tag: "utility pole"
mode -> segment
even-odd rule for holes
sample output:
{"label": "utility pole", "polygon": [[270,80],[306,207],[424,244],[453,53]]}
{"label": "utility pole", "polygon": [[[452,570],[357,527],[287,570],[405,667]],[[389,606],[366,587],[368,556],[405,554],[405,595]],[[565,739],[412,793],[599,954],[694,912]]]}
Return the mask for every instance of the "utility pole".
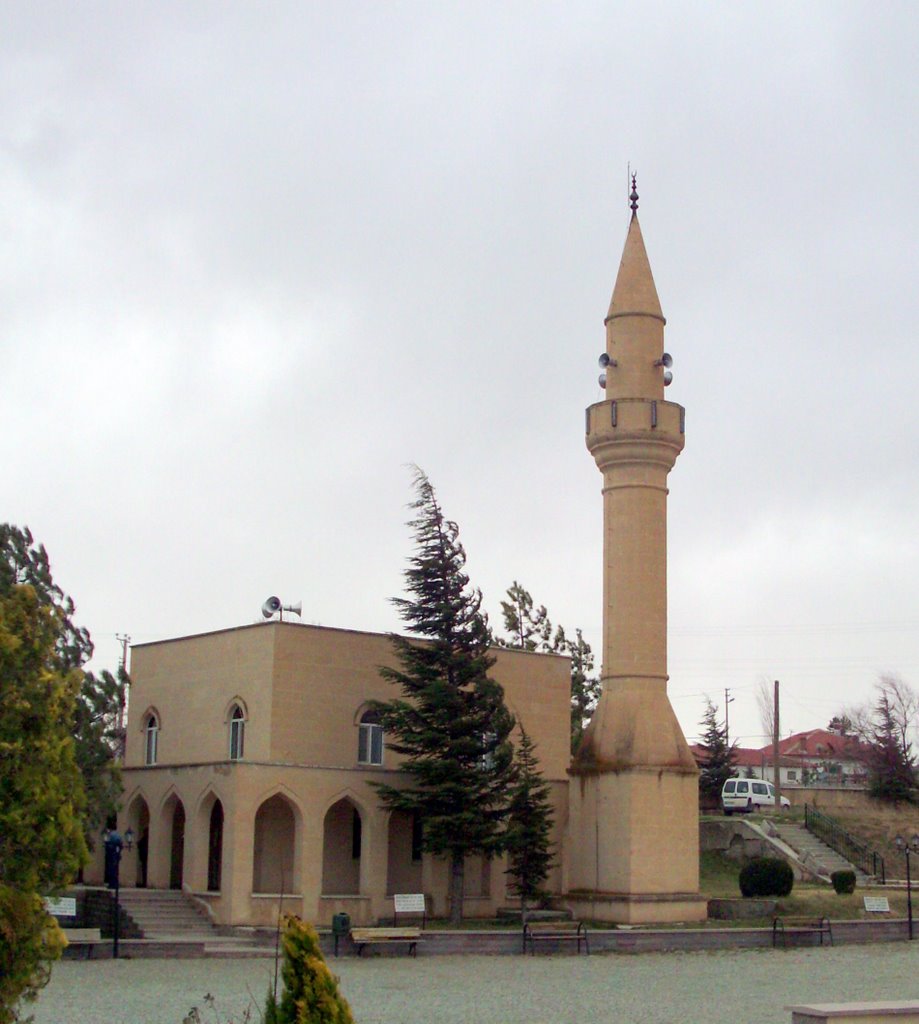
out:
{"label": "utility pole", "polygon": [[124,681],[126,677],[126,667],[128,647],[132,639],[128,634],[121,635],[116,633],[116,638],[122,647],[121,662],[119,676],[119,701],[117,723],[117,745],[116,760],[123,764],[126,750],[124,722],[127,696]]}
{"label": "utility pole", "polygon": [[725,696],[725,738],[726,746],[730,749],[729,728],[729,718],[728,707],[729,703],[733,702],[734,698],[729,696],[730,692],[730,688],[725,688],[724,692]]}
{"label": "utility pole", "polygon": [[774,711],[773,734],[774,774],[774,793],[775,807],[777,811],[781,810],[780,760],[779,745],[780,728],[779,723],[779,680],[774,680]]}

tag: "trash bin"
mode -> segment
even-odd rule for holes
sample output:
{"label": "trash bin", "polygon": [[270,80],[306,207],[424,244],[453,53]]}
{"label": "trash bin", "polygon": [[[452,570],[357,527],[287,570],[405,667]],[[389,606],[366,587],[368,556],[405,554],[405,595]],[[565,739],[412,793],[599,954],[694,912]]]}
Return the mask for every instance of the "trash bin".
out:
{"label": "trash bin", "polygon": [[337,958],[338,955],[339,941],[340,937],[348,934],[350,930],[351,924],[350,915],[346,913],[343,912],[333,915],[332,922],[332,932],[334,939],[334,953]]}

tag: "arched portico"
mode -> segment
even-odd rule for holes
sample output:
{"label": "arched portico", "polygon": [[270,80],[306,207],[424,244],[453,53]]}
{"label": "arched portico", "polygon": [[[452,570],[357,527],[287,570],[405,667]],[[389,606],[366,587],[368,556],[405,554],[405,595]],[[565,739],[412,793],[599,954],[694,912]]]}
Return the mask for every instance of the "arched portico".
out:
{"label": "arched portico", "polygon": [[133,869],[127,866],[131,863],[127,858],[132,854],[123,855],[123,865],[121,879],[123,885],[145,887],[147,883],[151,817],[147,801],[141,793],[136,793],[128,804],[124,820],[124,832],[130,829],[136,838],[133,854]]}
{"label": "arched portico", "polygon": [[361,861],[364,844],[363,817],[356,803],[348,797],[340,799],[328,809],[323,823],[322,895],[358,895],[361,890]]}
{"label": "arched portico", "polygon": [[300,886],[299,853],[301,845],[302,816],[296,805],[282,793],[277,793],[261,803],[255,814],[253,846],[253,877],[252,892],[257,893],[297,893]]}

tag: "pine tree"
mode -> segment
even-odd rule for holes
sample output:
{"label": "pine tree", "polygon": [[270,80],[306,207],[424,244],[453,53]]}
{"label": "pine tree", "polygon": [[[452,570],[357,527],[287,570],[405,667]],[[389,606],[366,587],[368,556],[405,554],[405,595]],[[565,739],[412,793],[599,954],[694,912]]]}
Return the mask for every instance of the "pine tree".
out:
{"label": "pine tree", "polygon": [[576,628],[576,640],[569,640],[563,627],[553,628],[545,606],[541,604],[534,612],[534,601],[530,593],[515,580],[506,593],[509,600],[501,602],[504,627],[509,636],[495,640],[497,644],[507,648],[564,654],[570,657],[570,683],[571,753],[575,753],[599,699],[601,688],[600,680],[593,675],[594,659],[590,644],[584,639],[581,629]]}
{"label": "pine tree", "polygon": [[508,639],[497,639],[498,645],[529,651],[552,651],[557,650],[552,641],[552,625],[544,605],[534,610],[532,596],[515,580],[507,592],[508,601],[501,601],[502,614],[505,629],[509,635]]}
{"label": "pine tree", "polygon": [[576,752],[599,699],[602,687],[599,678],[592,674],[594,669],[594,657],[590,644],[584,639],[580,627],[575,630],[576,639],[572,641],[568,640],[560,626],[556,633],[557,650],[568,654],[571,660],[570,679],[570,704],[571,754]]}
{"label": "pine tree", "polygon": [[520,898],[524,910],[527,902],[539,902],[545,897],[544,886],[552,864],[550,837],[554,817],[550,797],[550,786],[542,776],[535,753],[535,745],[521,723],[520,728],[520,740],[515,752],[510,799],[510,810],[507,829],[508,869],[512,889]]}
{"label": "pine tree", "polygon": [[707,706],[701,724],[704,730],[701,745],[705,751],[700,773],[699,782],[700,796],[719,797],[725,781],[733,775],[736,761],[736,745],[728,745],[728,740],[726,727],[718,723],[716,706],[708,699]]}
{"label": "pine tree", "polygon": [[291,915],[284,918],[282,945],[284,960],[282,970],[284,986],[280,1001],[276,1000],[273,992],[269,990],[264,1018],[265,1024],[355,1024],[349,1005],[338,989],[338,982],[325,962],[315,929],[295,916]]}
{"label": "pine tree", "polygon": [[916,796],[916,769],[911,744],[907,737],[907,723],[899,721],[890,693],[881,684],[878,699],[874,709],[874,728],[867,754],[868,782],[869,793],[877,798],[893,802],[914,800]]}
{"label": "pine tree", "polygon": [[390,737],[389,748],[405,757],[400,769],[410,777],[407,786],[376,784],[383,805],[421,816],[423,850],[450,859],[450,915],[455,923],[462,919],[464,860],[469,855],[493,856],[503,848],[503,826],[507,816],[507,789],[513,752],[509,737],[515,721],[505,705],[503,690],[488,674],[495,660],[489,652],[490,632],[481,607],[481,593],[470,589],[458,527],[444,516],[429,479],[416,468],[413,528],[416,548],[404,576],[409,597],[392,599],[406,625],[421,640],[390,636],[400,668],[381,668],[382,676],[401,688],[402,698],[374,704]]}

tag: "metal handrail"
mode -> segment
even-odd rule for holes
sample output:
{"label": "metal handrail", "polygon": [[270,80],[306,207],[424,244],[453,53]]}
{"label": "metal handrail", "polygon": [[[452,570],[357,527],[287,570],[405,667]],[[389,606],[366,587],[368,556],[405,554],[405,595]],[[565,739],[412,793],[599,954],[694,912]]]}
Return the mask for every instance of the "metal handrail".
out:
{"label": "metal handrail", "polygon": [[805,804],[805,828],[816,836],[851,863],[868,875],[880,878],[882,884],[886,882],[885,862],[883,856],[850,834],[836,821],[809,804]]}

